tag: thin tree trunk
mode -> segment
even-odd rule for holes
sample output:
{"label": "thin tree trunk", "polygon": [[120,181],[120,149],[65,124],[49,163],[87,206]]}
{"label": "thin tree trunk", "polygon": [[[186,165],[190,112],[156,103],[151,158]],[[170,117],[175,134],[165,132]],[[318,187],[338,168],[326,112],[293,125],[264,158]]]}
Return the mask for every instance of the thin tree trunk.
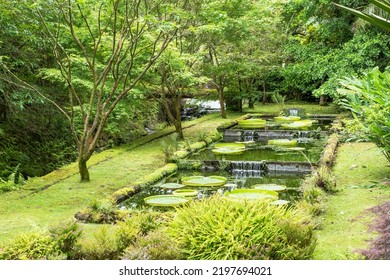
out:
{"label": "thin tree trunk", "polygon": [[320,98],[319,106],[320,105],[322,106],[326,104],[326,96],[325,95],[321,95]]}
{"label": "thin tree trunk", "polygon": [[78,163],[79,171],[81,179],[81,182],[86,182],[90,181],[89,171],[87,167],[87,161],[82,158],[79,158]]}
{"label": "thin tree trunk", "polygon": [[267,96],[266,92],[265,81],[263,81],[263,93],[262,100],[263,104],[266,104],[267,100]]}
{"label": "thin tree trunk", "polygon": [[221,85],[218,86],[219,100],[221,112],[221,116],[224,120],[225,119],[227,118],[226,114],[225,105],[225,100],[223,86]]}

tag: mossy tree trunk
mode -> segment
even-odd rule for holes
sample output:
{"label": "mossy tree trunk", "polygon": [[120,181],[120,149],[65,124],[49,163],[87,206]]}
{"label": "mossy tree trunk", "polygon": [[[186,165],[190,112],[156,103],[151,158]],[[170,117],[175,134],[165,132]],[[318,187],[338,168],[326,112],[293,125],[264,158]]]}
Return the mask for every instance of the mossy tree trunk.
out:
{"label": "mossy tree trunk", "polygon": [[87,161],[81,158],[80,158],[78,162],[79,171],[81,182],[86,182],[90,181],[90,177],[89,172],[87,165]]}

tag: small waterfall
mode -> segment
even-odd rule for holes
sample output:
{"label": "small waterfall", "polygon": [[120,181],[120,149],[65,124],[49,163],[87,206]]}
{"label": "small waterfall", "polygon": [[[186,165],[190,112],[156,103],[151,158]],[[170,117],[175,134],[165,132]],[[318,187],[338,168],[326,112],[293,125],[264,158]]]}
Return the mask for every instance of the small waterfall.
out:
{"label": "small waterfall", "polygon": [[242,177],[262,177],[268,170],[267,171],[267,166],[264,161],[233,161],[231,162],[232,168],[232,175],[237,178]]}
{"label": "small waterfall", "polygon": [[298,109],[289,109],[289,115],[292,116],[298,116],[298,112],[299,113]]}
{"label": "small waterfall", "polygon": [[254,141],[255,131],[247,130],[245,130],[242,135],[243,141]]}
{"label": "small waterfall", "polygon": [[287,108],[289,109],[284,109],[284,114],[288,116],[304,116],[305,114],[305,110],[300,108]]}
{"label": "small waterfall", "polygon": [[298,131],[297,136],[298,134],[298,138],[309,138],[310,136],[310,131]]}

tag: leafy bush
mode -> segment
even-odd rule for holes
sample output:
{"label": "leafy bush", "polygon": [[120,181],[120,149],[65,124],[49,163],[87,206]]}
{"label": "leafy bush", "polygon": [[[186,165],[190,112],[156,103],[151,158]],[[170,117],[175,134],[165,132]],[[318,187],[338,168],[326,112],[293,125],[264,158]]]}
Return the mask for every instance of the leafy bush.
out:
{"label": "leafy bush", "polygon": [[341,81],[342,88],[338,88],[339,98],[339,104],[351,111],[354,119],[362,123],[367,129],[367,137],[381,148],[386,157],[390,162],[390,97],[389,93],[390,89],[390,72],[382,72],[377,68],[375,68],[361,78],[354,77],[345,79]]}
{"label": "leafy bush", "polygon": [[77,244],[82,233],[81,227],[75,222],[61,224],[50,229],[50,235],[52,239],[56,242],[58,248],[61,252],[67,256],[67,259],[74,259],[76,253],[78,249],[78,244]]}
{"label": "leafy bush", "polygon": [[148,234],[149,235],[142,236],[138,239],[125,250],[123,256],[122,254],[122,259],[141,260],[172,260],[183,259],[184,257],[180,251],[176,240],[171,237],[166,233],[165,229],[161,230],[153,231]]}
{"label": "leafy bush", "polygon": [[116,235],[109,231],[109,229],[107,226],[103,226],[102,228],[94,233],[94,238],[92,239],[84,240],[80,243],[80,247],[77,253],[77,259],[96,260],[114,260],[118,259],[121,252],[118,246]]}
{"label": "leafy bush", "polygon": [[13,239],[11,243],[0,251],[0,260],[44,260],[58,258],[61,254],[61,253],[54,239],[50,237],[47,233],[39,232],[30,233],[22,234]]}
{"label": "leafy bush", "polygon": [[126,221],[122,221],[118,222],[117,237],[119,247],[123,249],[136,241],[139,237],[147,235],[151,231],[157,229],[165,220],[167,214],[156,212],[151,212],[147,213],[141,212],[134,212]]}
{"label": "leafy bush", "polygon": [[370,229],[378,233],[378,237],[373,241],[371,243],[369,248],[360,252],[368,259],[373,260],[390,260],[390,214],[389,216],[390,210],[390,200],[381,205],[371,208],[370,211],[378,215],[374,222],[370,227]]}
{"label": "leafy bush", "polygon": [[199,202],[194,202],[178,210],[176,215],[168,231],[178,242],[182,252],[186,258],[191,259],[213,260],[228,259],[309,259],[314,251],[315,239],[313,233],[313,226],[308,216],[293,208],[271,205],[266,201],[236,201],[223,198],[213,197]]}
{"label": "leafy bush", "polygon": [[76,223],[72,222],[71,223],[67,223],[51,228],[49,232],[45,231],[39,232],[24,233],[16,237],[6,246],[0,252],[0,259],[7,260],[37,260],[60,259],[71,259],[73,258],[77,243],[82,231]]}
{"label": "leafy bush", "polygon": [[336,178],[333,176],[332,172],[329,167],[325,166],[321,166],[315,171],[314,175],[314,179],[315,185],[324,190],[330,193],[333,193],[338,191]]}

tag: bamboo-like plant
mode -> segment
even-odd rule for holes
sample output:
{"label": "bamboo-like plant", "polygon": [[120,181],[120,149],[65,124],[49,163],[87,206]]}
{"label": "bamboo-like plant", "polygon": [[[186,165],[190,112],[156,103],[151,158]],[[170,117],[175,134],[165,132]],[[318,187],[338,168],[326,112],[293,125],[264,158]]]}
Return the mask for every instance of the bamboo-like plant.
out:
{"label": "bamboo-like plant", "polygon": [[[344,6],[339,4],[333,3],[335,5],[345,10],[350,12],[355,15],[372,24],[388,31],[390,31],[390,22],[389,18],[390,12],[390,5],[389,1],[383,0],[368,0],[374,7],[379,9],[380,12],[376,14],[377,13],[367,12],[361,11]],[[387,16],[383,16],[380,14],[386,14]]]}
{"label": "bamboo-like plant", "polygon": [[355,119],[363,123],[364,127],[366,127],[368,137],[382,149],[385,156],[390,161],[390,82],[390,73],[386,71],[382,72],[377,68],[375,68],[360,79],[356,77],[346,78],[340,82],[342,87],[338,89],[340,95],[339,100],[339,104],[345,108],[349,109],[352,113]]}

